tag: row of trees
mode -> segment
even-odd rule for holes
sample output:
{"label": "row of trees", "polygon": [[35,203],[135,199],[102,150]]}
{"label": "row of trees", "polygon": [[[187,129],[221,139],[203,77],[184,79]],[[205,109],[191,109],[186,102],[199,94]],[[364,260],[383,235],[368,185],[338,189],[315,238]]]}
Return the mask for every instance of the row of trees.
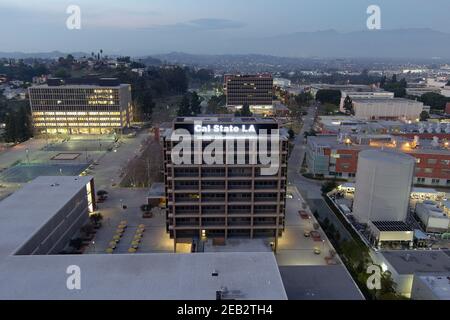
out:
{"label": "row of trees", "polygon": [[316,96],[316,100],[322,103],[323,104],[329,103],[338,106],[340,103],[341,96],[341,92],[340,90],[328,89],[322,89],[317,91]]}
{"label": "row of trees", "polygon": [[202,113],[201,106],[201,100],[197,93],[198,92],[193,91],[195,92],[184,94],[180,102],[177,114],[179,116],[194,116],[198,115]]}
{"label": "row of trees", "polygon": [[437,93],[432,92],[428,92],[428,93],[423,94],[418,100],[422,102],[426,105],[431,107],[432,109],[442,111],[445,109],[446,104],[450,102],[450,98],[447,97]]}
{"label": "row of trees", "polygon": [[394,74],[390,80],[387,79],[386,76],[383,76],[380,81],[380,87],[385,90],[391,92],[393,92],[395,97],[405,97],[406,95],[407,82],[403,77],[399,82],[397,79],[397,75]]}
{"label": "row of trees", "polygon": [[249,117],[253,116],[253,114],[250,109],[250,107],[248,103],[244,103],[242,108],[241,109],[236,111],[235,114],[235,116],[245,117]]}
{"label": "row of trees", "polygon": [[22,60],[15,62],[8,60],[4,59],[0,61],[0,74],[4,74],[9,79],[19,80],[27,82],[31,82],[33,77],[38,76],[49,73],[49,70],[45,64],[38,60],[33,60],[32,63],[26,63]]}
{"label": "row of trees", "polygon": [[10,110],[6,113],[5,118],[5,126],[4,140],[7,142],[18,143],[23,142],[27,140],[33,136],[33,132],[32,128],[30,111],[29,107],[22,106],[16,110]]}
{"label": "row of trees", "polygon": [[122,70],[116,75],[122,82],[131,84],[133,102],[136,108],[135,111],[135,117],[143,121],[147,121],[150,120],[155,104],[154,99],[164,98],[173,95],[185,94],[187,92],[188,84],[188,80],[186,70],[180,67],[163,68],[155,67],[149,67],[145,73],[141,76],[128,70]]}
{"label": "row of trees", "polygon": [[[320,220],[322,227],[349,271],[361,290],[368,299],[375,300],[379,300],[402,299],[402,296],[396,293],[396,284],[393,280],[389,271],[381,272],[380,277],[380,289],[368,289],[367,284],[370,275],[368,267],[375,265],[369,253],[369,248],[358,239],[356,239],[350,234],[350,238],[342,236],[340,231],[331,220],[326,217],[322,220]],[[318,220],[320,217],[316,211],[314,215]]]}

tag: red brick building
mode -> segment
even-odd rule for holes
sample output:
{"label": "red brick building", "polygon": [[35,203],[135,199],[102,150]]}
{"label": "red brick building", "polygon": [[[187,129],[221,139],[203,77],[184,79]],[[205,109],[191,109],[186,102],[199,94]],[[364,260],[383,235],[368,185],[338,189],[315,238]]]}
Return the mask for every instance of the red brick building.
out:
{"label": "red brick building", "polygon": [[[355,177],[357,169],[358,155],[360,151],[375,148],[381,148],[380,144],[371,144],[339,143],[336,136],[316,136],[314,137],[308,137],[308,144],[306,158],[309,171],[311,174],[327,177],[333,177],[352,180]],[[447,144],[443,142],[438,146],[431,146],[430,141],[422,141],[422,145],[413,148],[413,140],[399,140],[395,143],[389,144],[384,144],[383,148],[388,149],[392,149],[409,154],[416,158],[416,165],[414,183],[419,185],[442,186],[450,186],[450,151]]]}

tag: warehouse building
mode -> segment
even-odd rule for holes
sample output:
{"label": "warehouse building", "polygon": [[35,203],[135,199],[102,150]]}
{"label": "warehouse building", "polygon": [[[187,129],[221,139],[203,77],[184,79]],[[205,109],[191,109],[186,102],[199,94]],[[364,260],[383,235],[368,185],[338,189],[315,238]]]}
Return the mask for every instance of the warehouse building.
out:
{"label": "warehouse building", "polygon": [[376,98],[355,98],[353,102],[354,115],[359,118],[371,119],[372,120],[378,119],[395,120],[417,121],[420,117],[421,112],[424,111],[424,106],[422,102],[407,99],[399,98],[388,99],[382,98],[374,99]]}

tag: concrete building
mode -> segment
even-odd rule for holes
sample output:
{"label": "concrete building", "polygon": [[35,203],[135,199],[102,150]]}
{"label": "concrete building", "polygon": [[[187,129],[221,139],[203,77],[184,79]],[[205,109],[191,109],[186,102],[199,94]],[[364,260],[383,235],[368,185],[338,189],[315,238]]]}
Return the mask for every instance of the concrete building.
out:
{"label": "concrete building", "polygon": [[261,114],[272,113],[274,89],[273,88],[273,79],[271,74],[258,74],[256,75],[225,75],[224,80],[224,90],[226,97],[226,104],[229,109],[233,111],[241,109],[244,104],[248,104],[252,112],[256,114]]}
{"label": "concrete building", "polygon": [[401,221],[369,221],[368,226],[370,234],[369,239],[372,245],[379,249],[385,246],[406,246],[412,249],[414,238],[414,233],[412,229],[405,223]]}
{"label": "concrete building", "polygon": [[129,126],[132,119],[131,88],[130,84],[120,84],[117,79],[105,78],[103,79],[48,79],[47,84],[29,87],[29,94],[33,125],[37,133],[58,134],[109,134],[120,131]]}
{"label": "concrete building", "polygon": [[412,300],[450,300],[450,273],[436,274],[421,274],[415,275],[413,282],[411,297]]}
{"label": "concrete building", "polygon": [[273,83],[273,85],[282,88],[287,88],[291,87],[291,80],[283,78],[274,78]]}
{"label": "concrete building", "polygon": [[386,99],[371,99],[363,98],[361,99],[353,99],[353,103],[354,115],[359,118],[372,119],[398,120],[396,119],[415,121],[420,118],[421,111],[424,111],[424,106],[422,102],[400,98]]}
{"label": "concrete building", "polygon": [[[93,178],[88,176],[81,177],[63,176],[43,176],[37,178],[10,196],[0,202],[0,222],[2,238],[2,243],[0,247],[0,254],[33,255],[57,254],[65,247],[72,236],[82,225],[88,221],[89,215],[95,208],[95,196]],[[7,229],[13,225],[19,225],[21,228]]]}
{"label": "concrete building", "polygon": [[426,200],[416,205],[415,212],[417,216],[420,220],[426,232],[443,233],[447,232],[450,228],[450,216],[443,210],[449,211],[447,205],[440,205],[436,202],[431,200]]}
{"label": "concrete building", "polygon": [[371,221],[405,221],[407,215],[412,184],[415,162],[414,158],[408,155],[391,151],[371,150],[367,150],[360,153],[358,163],[358,168],[356,178],[356,186],[355,197],[353,207],[353,213],[355,217],[359,222],[364,223]]}
{"label": "concrete building", "polygon": [[413,283],[416,275],[436,273],[442,274],[450,272],[450,259],[449,252],[445,252],[441,250],[382,250],[375,253],[372,249],[370,253],[374,262],[382,267],[383,271],[389,271],[391,274],[394,281],[397,285],[396,291],[401,294],[411,299],[413,288]]}
{"label": "concrete building", "polygon": [[[276,242],[284,227],[288,141],[288,134],[282,130],[276,137],[277,142],[272,141],[274,149],[271,153],[278,164],[276,171],[269,174],[264,173],[266,166],[255,158],[262,153],[252,147],[261,137],[261,130],[271,130],[277,132],[279,128],[278,122],[271,118],[236,118],[201,117],[197,118],[178,118],[174,121],[172,130],[166,131],[163,138],[164,156],[164,169],[167,204],[167,229],[175,243],[197,239],[213,238],[225,240],[230,237],[274,237]],[[198,154],[201,158],[192,159],[191,164],[177,164],[174,160],[175,151],[179,146],[179,142],[174,140],[173,135],[178,129],[184,129],[191,134],[194,144],[203,141],[193,156]],[[222,158],[210,165],[202,155],[212,147],[204,142],[213,140],[219,144],[223,150],[215,154]],[[225,129],[234,132],[232,136],[222,133]]]}
{"label": "concrete building", "polygon": [[386,91],[379,89],[374,89],[364,90],[360,89],[358,90],[342,90],[341,93],[340,110],[341,112],[345,112],[344,106],[344,102],[347,96],[351,98],[352,100],[365,99],[369,100],[372,99],[394,99],[394,94],[395,93]]}
{"label": "concrete building", "polygon": [[[37,299],[110,300],[145,300],[149,299],[188,300],[214,300],[219,296],[225,300],[233,299],[242,300],[285,300],[287,297],[274,254],[269,252],[179,254],[158,253],[146,254],[92,254],[70,255],[58,253],[88,218],[93,196],[92,177],[76,177],[59,176],[55,177],[40,177],[26,185],[21,189],[0,202],[0,232],[2,239],[0,246],[0,299],[5,300]],[[68,287],[67,282],[78,268],[81,272],[80,277],[81,285],[79,289]],[[259,272],[254,272],[257,265]]]}

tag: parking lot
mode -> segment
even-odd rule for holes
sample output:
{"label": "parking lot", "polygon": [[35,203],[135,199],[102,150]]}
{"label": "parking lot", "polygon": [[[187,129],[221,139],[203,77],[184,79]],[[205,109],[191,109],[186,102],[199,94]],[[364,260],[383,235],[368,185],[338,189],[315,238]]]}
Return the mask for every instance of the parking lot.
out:
{"label": "parking lot", "polygon": [[[292,199],[286,199],[286,226],[282,237],[279,238],[278,245],[278,251],[276,255],[278,265],[283,266],[308,265],[315,265],[340,264],[340,260],[337,256],[333,258],[329,251],[334,251],[334,249],[323,231],[317,223],[309,208],[303,208],[302,204],[304,201],[296,187],[290,186],[287,191],[292,195]],[[308,218],[302,218],[298,212],[303,209],[308,214]],[[314,238],[312,232],[317,232],[320,238]]]}

